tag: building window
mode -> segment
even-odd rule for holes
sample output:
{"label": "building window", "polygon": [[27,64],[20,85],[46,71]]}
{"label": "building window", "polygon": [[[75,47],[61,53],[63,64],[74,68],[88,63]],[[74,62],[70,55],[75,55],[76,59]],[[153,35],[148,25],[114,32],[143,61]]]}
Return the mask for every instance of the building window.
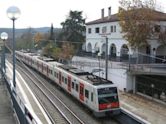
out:
{"label": "building window", "polygon": [[88,28],[88,33],[91,34],[91,28]]}
{"label": "building window", "polygon": [[96,29],[95,27],[95,33],[100,33],[100,30],[98,26]]}
{"label": "building window", "polygon": [[116,26],[114,26],[114,32],[116,32]]}
{"label": "building window", "polygon": [[105,26],[106,27],[102,27],[102,32],[103,34],[107,32],[107,27]]}
{"label": "building window", "polygon": [[112,25],[110,31],[111,29],[111,34],[113,31],[113,27]]}

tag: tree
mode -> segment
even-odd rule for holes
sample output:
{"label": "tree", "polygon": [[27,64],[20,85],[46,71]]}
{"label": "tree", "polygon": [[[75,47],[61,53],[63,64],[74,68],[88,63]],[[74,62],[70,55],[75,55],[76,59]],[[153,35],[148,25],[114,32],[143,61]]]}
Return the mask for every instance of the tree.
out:
{"label": "tree", "polygon": [[59,36],[59,40],[63,41],[67,41],[75,43],[77,43],[73,45],[78,48],[78,46],[79,48],[78,43],[81,43],[85,41],[85,35],[84,37],[85,31],[85,20],[82,16],[82,11],[70,11],[68,16],[66,20],[65,21],[61,23],[62,27],[62,31],[60,35]]}
{"label": "tree", "polygon": [[166,45],[166,30],[164,31],[160,31],[159,35],[159,39],[160,43]]}
{"label": "tree", "polygon": [[44,38],[43,34],[42,34],[38,32],[34,35],[34,42],[37,43],[41,42]]}
{"label": "tree", "polygon": [[26,32],[21,35],[22,36],[17,38],[16,47],[19,49],[31,49],[33,45],[33,32],[32,28],[28,28]]}
{"label": "tree", "polygon": [[55,40],[54,35],[54,28],[52,23],[51,26],[50,33],[49,40],[53,40],[54,41]]}
{"label": "tree", "polygon": [[148,0],[145,2],[140,1],[142,0],[120,0],[120,3],[121,7],[119,10],[118,16],[120,21],[120,25],[122,28],[123,37],[127,40],[132,47],[138,47],[144,44],[146,45],[148,40],[153,34],[154,21],[155,15],[154,17],[155,9],[155,1],[153,0]]}
{"label": "tree", "polygon": [[50,43],[48,43],[43,49],[42,54],[46,56],[51,57],[53,52],[53,45]]}
{"label": "tree", "polygon": [[72,58],[74,53],[74,47],[71,43],[67,42],[64,42],[62,46],[61,51],[64,51],[60,53],[61,59],[66,60],[68,60]]}

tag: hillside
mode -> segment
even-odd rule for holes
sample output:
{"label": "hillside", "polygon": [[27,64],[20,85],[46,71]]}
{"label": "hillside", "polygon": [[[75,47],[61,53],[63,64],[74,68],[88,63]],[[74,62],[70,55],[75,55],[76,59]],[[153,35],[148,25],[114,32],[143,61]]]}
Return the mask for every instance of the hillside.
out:
{"label": "hillside", "polygon": [[[36,34],[35,33],[37,32],[44,33],[46,33],[50,31],[50,27],[42,27],[38,28],[32,28],[32,33]],[[22,29],[16,29],[15,32],[16,37],[22,36],[21,35],[29,30],[29,28],[24,28]],[[9,37],[12,37],[12,28],[0,28],[0,33],[4,32],[8,33]],[[55,33],[60,31],[62,29],[58,28],[54,28],[54,31]]]}

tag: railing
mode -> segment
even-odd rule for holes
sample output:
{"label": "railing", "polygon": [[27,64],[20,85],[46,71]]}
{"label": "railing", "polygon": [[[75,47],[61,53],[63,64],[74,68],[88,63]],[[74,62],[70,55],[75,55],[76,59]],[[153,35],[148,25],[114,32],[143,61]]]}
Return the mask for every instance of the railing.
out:
{"label": "railing", "polygon": [[[139,52],[135,53],[133,55],[125,54],[121,54],[121,56],[116,56],[116,54],[108,55],[108,59],[111,61],[120,62],[125,62],[135,64],[147,64],[152,63],[150,64],[154,63],[152,64],[159,63],[164,63],[162,64],[166,63],[166,55],[157,55],[155,56]],[[95,58],[98,59],[98,57],[97,53],[86,52],[84,51],[79,51],[76,56],[91,58]],[[100,57],[100,59],[105,59],[105,53],[102,53]]]}
{"label": "railing", "polygon": [[42,124],[42,123],[32,110],[21,100],[20,96],[18,96],[13,85],[12,86],[12,81],[5,75],[4,79],[5,79],[8,91],[9,91],[12,101],[13,107],[16,113],[19,120],[20,124]]}

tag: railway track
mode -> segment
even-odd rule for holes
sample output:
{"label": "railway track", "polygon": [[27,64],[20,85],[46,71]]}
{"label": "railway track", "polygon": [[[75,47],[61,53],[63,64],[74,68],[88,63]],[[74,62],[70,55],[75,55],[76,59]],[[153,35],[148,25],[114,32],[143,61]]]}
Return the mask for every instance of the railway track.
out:
{"label": "railway track", "polygon": [[[89,124],[107,124],[108,122],[112,124],[119,124],[119,122],[118,122],[112,118],[109,117],[105,118],[101,118],[99,119],[94,117],[92,114],[86,107],[81,104],[75,99],[71,96],[69,95],[61,89],[59,88],[54,88],[57,87],[57,86],[51,83],[48,83],[48,80],[43,78],[43,76],[39,75],[36,71],[32,70],[27,67],[26,68],[25,70],[21,69],[21,73],[27,73],[24,76],[25,79],[28,80],[27,77],[30,78],[31,82],[36,82],[35,86],[36,85],[41,85],[38,87],[42,88],[40,90],[46,89],[47,90],[43,92],[47,92],[46,93],[48,97],[49,95],[52,100],[62,112],[63,115],[67,117],[68,123],[75,124],[79,123],[84,124],[84,123]],[[56,120],[53,122],[57,122],[57,121],[54,116],[55,116],[55,113],[53,112],[51,112],[51,117],[53,116],[53,119],[50,120]],[[48,108],[50,107],[45,107],[49,114],[51,110],[52,111],[54,110],[50,109]],[[54,94],[58,95],[59,98],[58,99],[62,101],[58,103],[57,102],[57,98],[54,97],[58,97]],[[25,68],[25,66],[23,67],[23,65],[21,64],[19,64],[19,69],[20,68]],[[43,106],[48,106],[47,103],[43,103],[42,101]],[[34,90],[32,91],[40,92],[35,90],[33,86],[30,87]],[[67,106],[66,107],[65,109],[60,107],[63,105]],[[35,79],[33,78],[32,80],[32,77],[35,77]],[[68,108],[68,110],[64,110],[67,108]],[[40,100],[43,101],[43,98]],[[69,111],[71,112],[66,112]],[[73,119],[76,118],[78,119]],[[40,94],[39,92],[38,94]],[[41,95],[40,97],[42,97]],[[53,104],[52,102],[51,104]],[[26,69],[26,72],[25,71]],[[80,118],[82,119],[79,119]]]}
{"label": "railway track", "polygon": [[[66,98],[68,97],[72,97],[69,95],[67,93],[65,98],[62,98],[62,93],[64,96],[64,91],[63,91],[59,88],[55,88],[56,85],[52,85],[51,83],[48,83],[48,80],[43,78],[44,77],[40,75],[35,71],[31,69],[24,65],[24,68],[27,68],[21,72],[25,72],[25,70],[27,74],[25,74],[24,78],[31,78],[30,80],[33,82],[36,82],[36,87],[40,87],[40,91],[44,89],[46,89],[48,90],[43,92],[45,92],[45,97],[50,97],[50,101],[53,101],[49,104],[52,104],[53,107],[50,107],[51,105],[49,107],[48,103],[43,102],[42,100],[43,100],[42,96],[40,96],[40,101],[42,101],[42,102],[42,104],[49,115],[53,123],[57,123],[59,124],[59,122],[64,123],[68,123],[75,124],[80,123],[85,124],[83,123],[90,124],[112,124],[126,124],[126,122],[129,124],[146,124],[136,118],[133,117],[122,111],[120,115],[115,117],[107,117],[98,119],[93,117],[90,113],[83,110],[85,112],[80,111],[80,112],[78,111],[82,109],[86,109],[85,107],[81,106],[79,102],[72,98],[74,102],[70,103],[71,102],[63,102],[67,100],[65,99],[71,100],[71,98]],[[56,109],[59,108],[62,117],[59,117],[55,119],[53,118],[57,117],[57,114],[55,114],[54,110],[49,108],[55,108],[55,106],[57,106]],[[59,100],[62,99],[60,103],[59,101],[59,106],[56,102],[58,97]],[[56,99],[54,94],[58,94],[60,95],[57,97]],[[61,108],[62,104],[63,106],[66,105],[65,109]],[[66,106],[68,109],[67,110],[71,112],[66,112]],[[18,64],[20,65],[18,66],[23,66],[23,65]],[[34,77],[33,80],[31,77]],[[64,118],[61,120],[60,119],[60,118]],[[62,121],[63,119],[66,121]],[[55,90],[56,89],[57,89],[59,90]],[[31,87],[33,87],[32,85]],[[56,92],[58,91],[58,93]],[[38,94],[40,94],[39,92]],[[71,116],[72,114],[72,118]],[[35,80],[37,81],[34,81]],[[38,86],[39,85],[41,86]],[[57,105],[54,105],[55,104]],[[45,107],[46,106],[48,107]],[[76,111],[73,111],[74,110]],[[73,119],[74,118],[76,119]],[[79,119],[80,118],[82,119]]]}
{"label": "railway track", "polygon": [[[58,124],[62,123],[62,124],[66,123],[73,124],[84,124],[84,122],[78,117],[77,116],[74,112],[64,104],[63,101],[58,98],[51,90],[47,88],[43,82],[36,76],[35,76],[33,72],[26,67],[26,70],[25,68],[23,69],[19,66],[17,66],[21,72],[22,73],[24,73],[24,78],[28,78],[34,84],[32,87],[32,85],[29,87],[33,88],[33,92],[34,90],[37,97],[40,101],[49,115],[53,123],[58,123]],[[34,88],[34,85],[37,87],[37,88]],[[46,101],[47,99],[47,102],[43,102]],[[56,108],[56,113],[55,111]],[[46,98],[43,98],[44,97]]]}

